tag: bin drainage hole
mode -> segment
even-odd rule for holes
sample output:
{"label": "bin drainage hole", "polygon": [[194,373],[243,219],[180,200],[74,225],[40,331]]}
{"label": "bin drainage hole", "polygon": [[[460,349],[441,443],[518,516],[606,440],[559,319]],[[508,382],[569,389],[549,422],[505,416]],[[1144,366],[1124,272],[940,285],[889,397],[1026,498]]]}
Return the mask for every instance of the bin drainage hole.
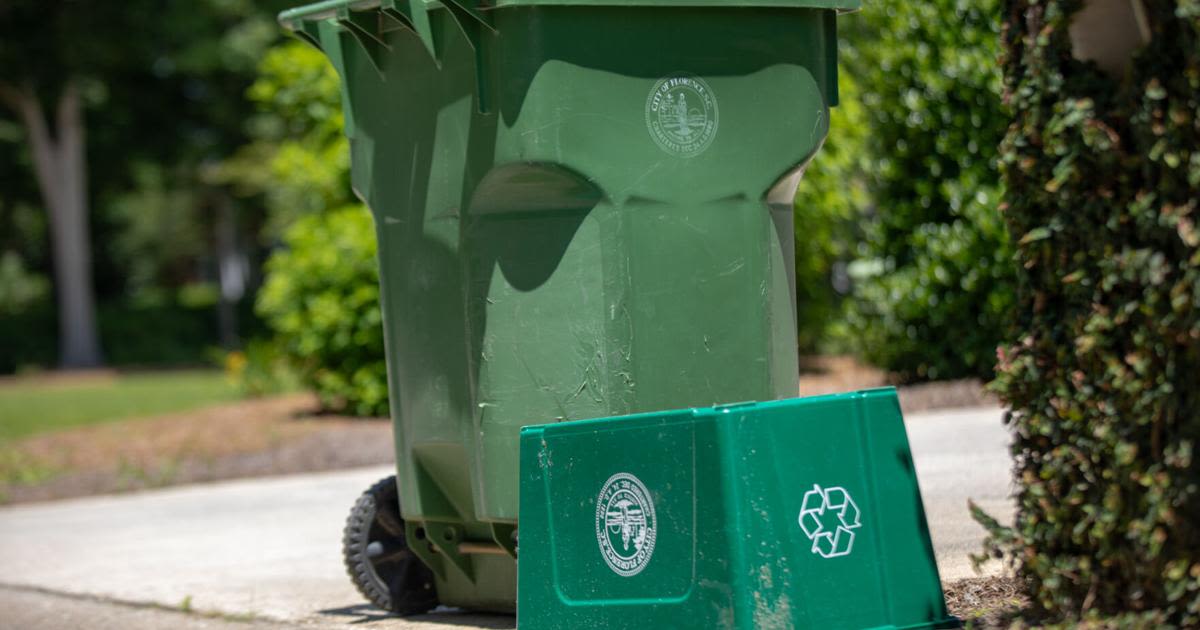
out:
{"label": "bin drainage hole", "polygon": [[452,541],[455,537],[455,533],[453,529],[446,529],[443,534],[443,538],[447,541]]}
{"label": "bin drainage hole", "polygon": [[417,528],[414,533],[418,540],[424,540],[426,537],[426,533],[424,528]]}

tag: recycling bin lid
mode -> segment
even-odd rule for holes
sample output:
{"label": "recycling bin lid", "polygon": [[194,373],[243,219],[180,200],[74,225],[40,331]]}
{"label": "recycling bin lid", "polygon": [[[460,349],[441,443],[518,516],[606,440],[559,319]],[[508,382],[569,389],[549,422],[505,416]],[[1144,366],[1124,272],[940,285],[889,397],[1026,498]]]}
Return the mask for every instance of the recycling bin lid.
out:
{"label": "recycling bin lid", "polygon": [[[861,0],[456,0],[454,3],[470,12],[517,6],[600,6],[633,7],[643,6],[688,8],[703,7],[769,7],[830,9],[845,13],[861,9]],[[325,0],[288,10],[280,14],[279,21],[292,28],[297,21],[333,18],[347,11],[363,11],[380,8],[381,0]],[[408,0],[412,4],[420,4],[430,9],[444,5],[440,0]],[[390,4],[388,0],[381,2]]]}

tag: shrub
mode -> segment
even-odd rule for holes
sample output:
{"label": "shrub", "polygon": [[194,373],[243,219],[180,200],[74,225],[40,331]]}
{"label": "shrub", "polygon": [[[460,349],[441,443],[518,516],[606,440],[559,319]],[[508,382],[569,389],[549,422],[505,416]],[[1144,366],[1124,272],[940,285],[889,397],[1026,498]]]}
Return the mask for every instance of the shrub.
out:
{"label": "shrub", "polygon": [[105,360],[114,365],[136,366],[165,365],[198,365],[210,363],[212,348],[218,345],[217,319],[214,313],[213,303],[186,304],[180,299],[146,303],[136,300],[124,300],[103,302],[98,305],[98,324],[104,344]]}
{"label": "shrub", "polygon": [[[821,352],[836,348],[837,340],[831,337],[832,326],[841,316],[843,296],[848,289],[844,280],[837,277],[839,265],[853,253],[852,244],[858,237],[854,219],[869,204],[864,179],[865,113],[853,75],[843,72],[839,77],[840,104],[830,111],[830,127],[826,142],[809,164],[799,185],[795,200],[795,258],[798,320],[797,341],[801,352]],[[844,38],[840,43],[844,49],[847,43]]]}
{"label": "shrub", "polygon": [[[989,375],[1012,305],[1013,273],[1007,235],[994,210],[1000,194],[995,152],[1008,121],[1000,100],[1000,74],[995,62],[999,50],[997,28],[998,0],[936,0],[920,3],[883,0],[866,5],[861,14],[848,17],[843,71],[851,76],[862,98],[861,143],[867,202],[855,218],[864,236],[850,268],[855,291],[848,305],[848,327],[852,342],[867,359],[909,380]],[[844,140],[831,134],[831,145]]]}
{"label": "shrub", "polygon": [[1035,604],[1051,616],[1067,621],[1083,614],[1132,613],[1158,627],[1200,627],[1200,470],[1194,456],[1200,429],[1200,114],[1200,5],[1193,0],[1157,0],[1144,3],[1154,39],[1134,57],[1126,82],[1072,58],[1068,28],[1080,0],[1013,0],[1005,17],[1005,92],[1016,118],[1003,144],[1003,173],[1007,188],[1005,216],[1020,264],[1017,315],[1021,332],[1001,353],[995,387],[1012,410],[1006,420],[1014,435],[1017,513],[1011,529],[980,515],[991,531],[986,548],[995,555],[1011,554]]}
{"label": "shrub", "polygon": [[314,388],[326,409],[364,415],[385,415],[387,411],[387,383],[378,282],[375,235],[370,214],[360,205],[302,217],[284,232],[284,247],[273,254],[266,264],[267,279],[258,297],[257,310],[276,333],[287,357],[297,367],[305,384]]}
{"label": "shrub", "polygon": [[281,350],[279,341],[272,339],[254,339],[247,343],[244,349],[224,353],[221,357],[221,362],[229,379],[238,385],[242,392],[248,396],[261,396],[297,390],[301,384],[292,369],[287,355]]}
{"label": "shrub", "polygon": [[252,140],[212,170],[211,177],[216,182],[231,184],[238,195],[261,198],[267,209],[266,234],[275,239],[296,219],[307,214],[354,203],[349,183],[350,157],[349,143],[343,132],[344,124],[337,74],[322,52],[296,39],[271,48],[259,64],[259,77],[246,93],[260,111],[246,123]]}
{"label": "shrub", "polygon": [[278,364],[281,357],[295,368],[304,384],[315,389],[323,404],[331,410],[362,415],[387,414],[386,368],[380,316],[374,232],[368,212],[353,203],[350,185],[348,142],[344,134],[338,76],[323,54],[300,41],[290,41],[271,49],[259,65],[260,76],[246,94],[261,110],[248,124],[252,141],[213,171],[214,180],[231,183],[242,196],[261,197],[268,209],[264,233],[273,239],[282,234],[283,248],[270,258],[256,306],[274,338],[250,343],[245,353],[228,356],[227,367],[248,393],[264,393],[291,388],[293,375]]}

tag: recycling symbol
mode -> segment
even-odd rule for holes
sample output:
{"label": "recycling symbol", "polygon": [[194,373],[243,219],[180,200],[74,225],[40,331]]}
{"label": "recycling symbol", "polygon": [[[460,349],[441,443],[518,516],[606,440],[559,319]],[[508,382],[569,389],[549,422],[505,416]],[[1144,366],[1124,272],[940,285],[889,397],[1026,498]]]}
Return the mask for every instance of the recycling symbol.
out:
{"label": "recycling symbol", "polygon": [[832,558],[845,556],[851,553],[855,536],[854,530],[861,526],[859,509],[847,491],[841,487],[832,487],[824,489],[814,483],[813,489],[805,493],[799,515],[799,524],[806,535],[812,542],[811,552],[825,558]]}

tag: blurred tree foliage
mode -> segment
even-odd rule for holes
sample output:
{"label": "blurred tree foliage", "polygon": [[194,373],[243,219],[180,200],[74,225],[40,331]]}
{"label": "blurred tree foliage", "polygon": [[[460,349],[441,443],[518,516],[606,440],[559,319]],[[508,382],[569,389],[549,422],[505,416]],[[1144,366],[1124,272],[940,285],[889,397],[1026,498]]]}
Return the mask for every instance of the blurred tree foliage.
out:
{"label": "blurred tree foliage", "polygon": [[1002,352],[995,387],[1012,411],[1005,420],[1013,432],[1017,511],[1011,528],[978,514],[991,531],[988,550],[1013,560],[1036,609],[1067,623],[1101,614],[1122,616],[1090,627],[1200,628],[1200,470],[1195,457],[1200,438],[1200,121],[1200,1],[1154,0],[1143,3],[1151,37],[1118,78],[1073,58],[1070,31],[1080,0],[1013,0],[1005,17],[1005,89],[1016,118],[1001,147],[1006,190],[1004,215],[1020,261],[1019,329]]}
{"label": "blurred tree foliage", "polygon": [[305,216],[285,230],[284,245],[267,262],[268,278],[258,297],[258,310],[277,334],[285,353],[299,370],[304,383],[314,388],[325,408],[360,415],[387,415],[388,397],[374,225],[369,212],[360,205]]}
{"label": "blurred tree foliage", "polygon": [[[1000,98],[998,0],[937,0],[921,3],[880,0],[841,20],[843,39],[841,50],[843,100],[833,115],[829,140],[810,168],[797,200],[798,278],[818,295],[798,308],[828,312],[827,304],[839,301],[833,285],[816,283],[835,256],[848,262],[851,295],[845,302],[845,324],[833,329],[866,359],[909,380],[989,375],[1014,300],[1011,250],[997,208],[1000,192],[996,150],[1008,123]],[[815,229],[805,213],[814,213],[833,237],[821,244],[801,245]],[[800,320],[816,327],[821,323],[805,315]],[[829,333],[802,331],[801,339]]]}
{"label": "blurred tree foliage", "polygon": [[[206,347],[218,343],[215,313],[218,254],[214,236],[218,212],[229,196],[223,185],[206,180],[206,169],[246,142],[245,121],[253,110],[241,95],[253,80],[263,51],[283,36],[273,17],[289,0],[215,0],[105,3],[12,1],[0,4],[0,54],[7,80],[29,86],[50,103],[66,79],[75,82],[80,95],[86,131],[87,181],[98,323],[105,357],[115,363],[203,362]],[[27,131],[8,108],[0,108],[0,256],[17,257],[24,276],[45,284],[53,275],[46,208],[35,184]],[[56,305],[51,290],[0,314],[0,371],[54,363],[58,336],[54,328]],[[253,235],[258,230],[255,205],[234,208],[244,250],[253,258]],[[0,276],[0,294],[14,291],[17,274]]]}
{"label": "blurred tree foliage", "polygon": [[[944,0],[919,6],[884,0],[845,20],[840,107],[833,111],[829,141],[809,167],[795,203],[800,346],[809,351],[826,348],[832,323],[841,321],[842,339],[870,359],[909,378],[944,378],[988,373],[1011,301],[1010,253],[1002,223],[995,211],[999,193],[995,151],[1006,123],[999,100],[999,73],[996,68],[998,0],[974,4]],[[215,177],[246,198],[262,198],[268,210],[268,235],[283,235],[284,248],[268,266],[271,277],[258,305],[286,353],[330,406],[373,412],[384,412],[382,346],[377,330],[366,347],[379,348],[380,356],[350,351],[343,340],[368,333],[361,323],[378,317],[376,308],[336,311],[346,327],[335,342],[325,346],[335,302],[329,296],[365,296],[374,290],[375,276],[348,271],[373,259],[347,255],[348,270],[308,270],[303,276],[286,271],[284,261],[302,265],[329,258],[319,252],[323,239],[352,247],[361,217],[345,221],[296,218],[351,204],[347,144],[342,134],[337,76],[320,53],[297,41],[275,47],[260,63],[260,77],[247,93],[259,109],[250,126],[253,140],[217,169]],[[838,292],[853,291],[845,301]]]}
{"label": "blurred tree foliage", "polygon": [[323,54],[309,45],[294,40],[285,42],[268,51],[259,63],[258,77],[245,93],[256,109],[248,124],[251,141],[211,171],[213,179],[231,185],[239,197],[262,200],[267,210],[266,237],[277,240],[293,221],[306,214],[353,203],[349,181],[349,147],[343,129],[338,76]]}
{"label": "blurred tree foliage", "polygon": [[[258,297],[257,309],[275,334],[275,348],[297,369],[304,384],[314,388],[326,409],[363,415],[386,415],[388,408],[386,369],[379,298],[375,237],[371,214],[352,198],[349,179],[349,148],[343,130],[338,77],[324,56],[309,45],[291,40],[270,50],[261,61],[259,77],[246,93],[258,110],[250,125],[252,141],[215,169],[213,178],[231,184],[238,195],[262,201],[267,209],[266,236],[282,243],[266,264],[267,279]],[[263,387],[254,382],[270,367],[250,364],[239,370],[248,389]],[[276,354],[261,348],[246,355],[249,361],[272,362]]]}
{"label": "blurred tree foliage", "polygon": [[[868,162],[863,150],[866,139],[865,113],[855,75],[842,71],[839,78],[840,104],[831,110],[829,137],[807,168],[798,188],[795,203],[795,243],[798,335],[797,342],[801,352],[814,353],[830,349],[830,335],[843,316],[843,296],[849,289],[844,263],[854,252],[853,243],[862,236],[855,220],[870,205],[865,174]],[[857,18],[849,15],[843,21]],[[842,40],[842,47],[846,48],[846,40]]]}

